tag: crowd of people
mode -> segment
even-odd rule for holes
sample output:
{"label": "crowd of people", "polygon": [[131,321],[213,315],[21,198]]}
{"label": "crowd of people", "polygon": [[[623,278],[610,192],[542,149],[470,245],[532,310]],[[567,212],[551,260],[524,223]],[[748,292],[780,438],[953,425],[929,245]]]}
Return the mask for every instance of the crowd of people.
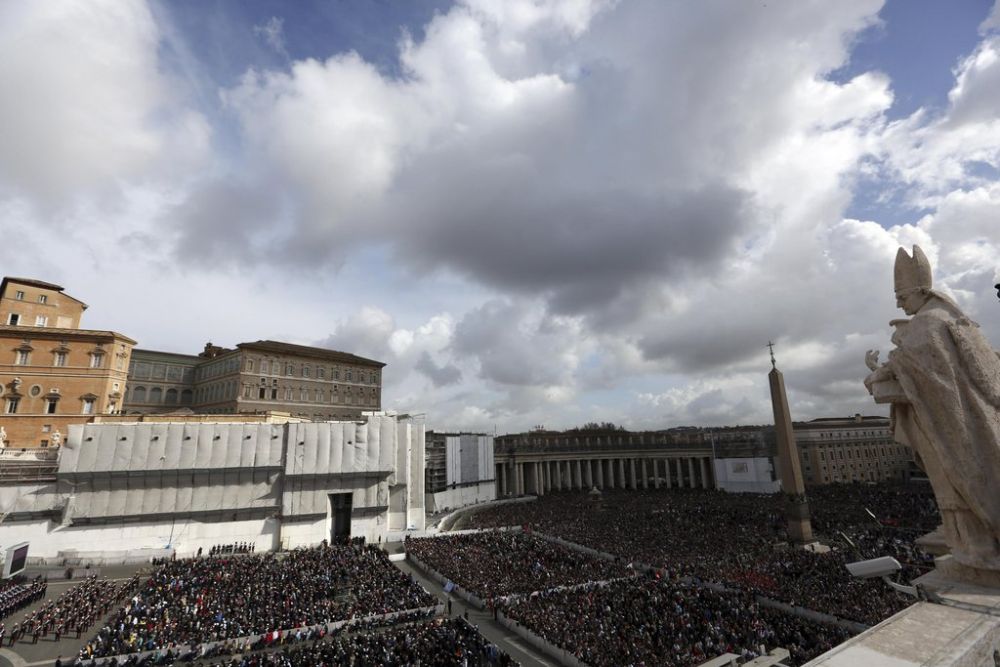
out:
{"label": "crowd of people", "polygon": [[501,607],[505,615],[593,667],[628,665],[655,665],[665,667],[686,667],[696,665],[727,652],[749,659],[765,654],[775,647],[788,648],[793,664],[801,664],[847,639],[851,633],[836,626],[823,625],[761,606],[747,593],[722,593],[705,587],[668,581],[654,576],[643,576],[568,590],[554,590],[510,600]]}
{"label": "crowd of people", "polygon": [[429,606],[437,602],[412,579],[391,564],[386,553],[374,547],[324,545],[315,548],[247,556],[173,560],[160,564],[143,585],[80,652],[87,657],[118,655],[164,648],[169,645],[193,645]]}
{"label": "crowd of people", "polygon": [[216,545],[212,546],[209,551],[209,556],[254,553],[256,545],[251,542],[239,542],[230,544]]}
{"label": "crowd of people", "polygon": [[931,567],[934,561],[914,544],[914,539],[937,525],[939,519],[929,487],[887,484],[878,486],[853,484],[818,487],[809,491],[815,531],[821,542],[834,548],[825,554],[779,547],[787,539],[780,495],[731,494],[708,490],[605,491],[599,498],[581,493],[550,494],[534,502],[500,505],[478,512],[471,520],[478,528],[520,525],[618,556],[624,562],[639,563],[661,568],[669,579],[689,577],[733,587],[871,626],[912,603],[879,580],[854,580],[845,569],[846,562],[891,554],[907,566],[901,574],[908,582]]}
{"label": "crowd of people", "polygon": [[15,624],[11,629],[8,642],[12,645],[20,641],[38,642],[40,638],[47,638],[50,632],[57,642],[63,634],[75,633],[78,638],[93,625],[138,588],[140,581],[140,576],[117,582],[93,575],[69,589],[53,601],[49,600],[26,616],[20,624]]}
{"label": "crowd of people", "polygon": [[[228,644],[206,654],[198,650],[182,651],[167,649],[145,657],[131,656],[105,663],[111,667],[144,667],[194,663],[208,667],[313,667],[329,665],[383,665],[391,667],[408,667],[418,665],[433,667],[517,667],[518,663],[479,633],[478,629],[461,618],[447,619],[442,618],[398,625],[376,632],[353,632],[327,635],[320,633],[289,635],[287,641],[268,643],[262,640],[252,645],[236,646]],[[92,659],[81,657],[72,664],[84,666],[91,664]]]}
{"label": "crowd of people", "polygon": [[[32,604],[45,596],[47,588],[47,582],[39,576],[30,581],[22,580],[0,581],[0,620],[1,620]],[[2,642],[2,635],[0,635],[0,642]]]}
{"label": "crowd of people", "polygon": [[515,594],[521,594],[563,586],[628,576],[632,573],[622,564],[596,558],[526,533],[503,531],[488,531],[479,533],[406,540],[406,551],[460,586],[484,600]]}

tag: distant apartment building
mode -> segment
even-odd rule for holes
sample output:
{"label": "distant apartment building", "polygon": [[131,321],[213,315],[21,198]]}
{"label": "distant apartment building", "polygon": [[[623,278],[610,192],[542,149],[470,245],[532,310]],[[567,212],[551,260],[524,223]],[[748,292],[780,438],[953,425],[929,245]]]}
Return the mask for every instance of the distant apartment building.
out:
{"label": "distant apartment building", "polygon": [[281,412],[314,420],[335,420],[358,419],[366,412],[381,410],[381,387],[383,363],[344,352],[266,340],[237,344],[231,350],[208,344],[200,355],[190,355],[139,349],[134,350],[129,371],[129,391],[125,398],[124,411],[130,414],[155,414],[182,410],[210,414],[235,414]]}
{"label": "distant apartment building", "polygon": [[802,466],[803,477],[807,485],[818,485],[839,482],[872,482],[884,480],[907,480],[916,469],[912,452],[909,448],[894,441],[890,431],[890,423],[887,418],[856,415],[848,418],[825,418],[794,424],[794,432]]}
{"label": "distant apartment building", "polygon": [[68,425],[89,422],[94,415],[115,413],[121,409],[127,381],[127,370],[135,341],[114,331],[80,329],[80,320],[88,305],[65,293],[62,286],[27,278],[4,277],[0,286],[0,424],[6,434],[6,447],[11,448],[45,447],[66,436]]}

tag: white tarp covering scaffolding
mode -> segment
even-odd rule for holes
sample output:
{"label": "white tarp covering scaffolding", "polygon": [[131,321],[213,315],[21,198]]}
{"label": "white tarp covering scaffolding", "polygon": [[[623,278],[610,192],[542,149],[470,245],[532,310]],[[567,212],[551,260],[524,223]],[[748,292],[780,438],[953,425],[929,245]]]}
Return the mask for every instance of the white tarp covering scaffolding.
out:
{"label": "white tarp covering scaffolding", "polygon": [[493,437],[486,435],[476,434],[447,435],[446,442],[446,485],[450,486],[465,484],[471,484],[494,479],[494,458]]}
{"label": "white tarp covering scaffolding", "polygon": [[[251,512],[279,514],[288,518],[326,515],[329,493],[352,493],[352,506],[362,511],[388,508],[391,485],[405,487],[411,470],[422,470],[424,462],[410,462],[411,457],[424,451],[407,440],[400,444],[401,434],[408,438],[413,433],[393,416],[373,414],[364,422],[333,422],[284,424],[236,423],[145,423],[91,424],[72,427],[60,457],[58,485],[51,485],[18,501],[17,512],[69,507],[71,518],[92,520],[122,517]],[[7,493],[0,501],[13,506],[13,493]],[[407,509],[423,508],[422,501]]]}
{"label": "white tarp covering scaffolding", "polygon": [[281,468],[284,442],[284,425],[252,423],[154,423],[90,424],[72,427],[60,457],[59,473],[133,472],[142,471]]}
{"label": "white tarp covering scaffolding", "polygon": [[54,555],[67,548],[140,549],[180,544],[187,554],[225,539],[255,541],[262,549],[317,544],[345,527],[333,515],[334,498],[340,504],[349,493],[349,535],[363,535],[372,540],[385,538],[389,531],[424,528],[424,427],[422,418],[375,414],[366,415],[365,421],[285,424],[239,423],[109,423],[72,426],[61,450],[56,482],[0,486],[0,540],[19,535],[34,542],[40,554]]}

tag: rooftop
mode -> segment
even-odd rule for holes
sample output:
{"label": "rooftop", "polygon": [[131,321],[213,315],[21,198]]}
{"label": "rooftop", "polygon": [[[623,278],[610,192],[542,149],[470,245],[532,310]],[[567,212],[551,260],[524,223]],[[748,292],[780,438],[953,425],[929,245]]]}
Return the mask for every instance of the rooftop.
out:
{"label": "rooftop", "polygon": [[289,354],[320,359],[351,363],[379,368],[385,367],[385,363],[343,352],[330,349],[306,346],[267,340],[260,340],[253,342],[236,344],[238,348],[243,349],[259,350],[283,354]]}
{"label": "rooftop", "polygon": [[5,276],[0,283],[0,294],[4,293],[8,283],[12,283],[22,285],[35,287],[57,291],[63,293],[66,297],[78,302],[86,309],[88,305],[69,295],[64,293],[64,288],[59,285],[35,279],[9,276]]}

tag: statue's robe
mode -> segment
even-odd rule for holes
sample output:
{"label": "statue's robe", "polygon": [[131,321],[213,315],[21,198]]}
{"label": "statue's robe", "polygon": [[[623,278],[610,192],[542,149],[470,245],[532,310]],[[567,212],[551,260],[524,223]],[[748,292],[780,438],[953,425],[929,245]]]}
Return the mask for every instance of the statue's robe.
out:
{"label": "statue's robe", "polygon": [[974,566],[996,568],[1000,565],[1000,360],[976,324],[967,319],[956,306],[933,291],[929,299],[910,321],[899,325],[892,339],[898,345],[889,355],[888,366],[901,386],[908,402],[892,405],[896,439],[911,446],[931,480],[942,513],[946,534],[956,560]]}

